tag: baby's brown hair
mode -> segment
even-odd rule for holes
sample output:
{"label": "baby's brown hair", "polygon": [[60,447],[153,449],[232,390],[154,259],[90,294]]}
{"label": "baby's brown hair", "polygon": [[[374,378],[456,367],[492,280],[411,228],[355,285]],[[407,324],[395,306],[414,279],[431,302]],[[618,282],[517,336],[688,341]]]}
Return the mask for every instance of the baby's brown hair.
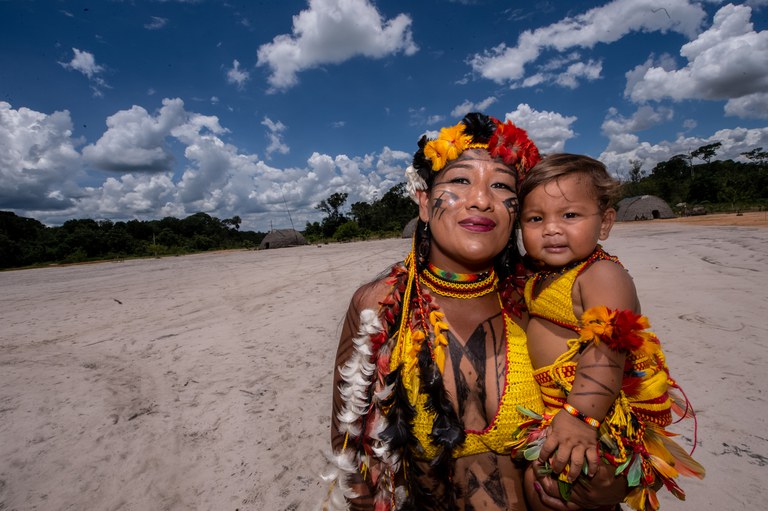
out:
{"label": "baby's brown hair", "polygon": [[591,182],[594,195],[598,202],[599,209],[601,213],[611,207],[618,196],[620,184],[617,180],[611,177],[603,163],[588,156],[565,153],[554,153],[544,157],[539,163],[530,170],[520,187],[519,194],[519,203],[523,205],[526,195],[536,188],[568,175],[581,174],[587,177]]}

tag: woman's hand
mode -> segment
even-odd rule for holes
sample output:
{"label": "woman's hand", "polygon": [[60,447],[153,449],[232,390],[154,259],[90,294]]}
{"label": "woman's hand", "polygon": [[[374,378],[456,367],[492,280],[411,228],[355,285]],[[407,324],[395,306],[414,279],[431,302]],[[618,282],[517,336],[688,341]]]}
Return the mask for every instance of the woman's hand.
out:
{"label": "woman's hand", "polygon": [[563,501],[560,497],[559,486],[556,478],[541,473],[543,466],[541,462],[535,460],[527,470],[526,477],[526,486],[533,484],[541,504],[546,507],[532,506],[533,509],[550,509],[558,511],[572,511],[582,509],[597,509],[606,508],[611,509],[625,498],[629,491],[625,476],[615,476],[613,467],[603,462],[599,463],[598,470],[594,477],[588,478],[582,475],[573,486],[569,502]]}

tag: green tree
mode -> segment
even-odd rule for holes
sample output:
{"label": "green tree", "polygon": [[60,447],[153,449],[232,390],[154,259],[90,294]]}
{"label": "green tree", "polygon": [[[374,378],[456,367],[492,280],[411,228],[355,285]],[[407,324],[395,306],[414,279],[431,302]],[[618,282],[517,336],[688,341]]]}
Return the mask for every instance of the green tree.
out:
{"label": "green tree", "polygon": [[722,146],[721,142],[714,143],[702,146],[691,152],[691,156],[694,158],[698,158],[700,159],[708,164],[710,163],[712,158],[716,155],[717,150]]}
{"label": "green tree", "polygon": [[768,158],[768,151],[763,151],[763,147],[759,147],[750,151],[741,153],[741,155],[747,158],[750,162],[761,166],[765,165]]}
{"label": "green tree", "polygon": [[632,159],[628,161],[630,162],[629,178],[631,183],[638,183],[645,176],[645,172],[642,169],[643,161],[635,159]]}
{"label": "green tree", "polygon": [[348,219],[341,213],[341,209],[348,197],[348,193],[344,192],[336,192],[326,199],[321,201],[315,208],[326,213],[321,223],[322,230],[325,237],[332,237],[340,225],[344,224]]}
{"label": "green tree", "polygon": [[334,238],[338,241],[348,241],[359,237],[361,232],[359,227],[357,223],[353,221],[348,221],[341,225],[340,225],[334,234]]}

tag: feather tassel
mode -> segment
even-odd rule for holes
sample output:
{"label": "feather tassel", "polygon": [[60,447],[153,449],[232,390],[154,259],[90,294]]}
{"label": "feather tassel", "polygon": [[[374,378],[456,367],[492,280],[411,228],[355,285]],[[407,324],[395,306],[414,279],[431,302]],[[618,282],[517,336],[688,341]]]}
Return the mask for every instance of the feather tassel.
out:
{"label": "feather tassel", "polygon": [[348,361],[338,370],[342,380],[339,386],[339,390],[343,405],[337,416],[339,423],[338,429],[340,433],[347,433],[351,436],[357,438],[361,433],[360,421],[370,408],[369,390],[376,367],[376,364],[371,361],[372,355],[371,337],[383,331],[381,323],[375,312],[370,309],[366,309],[361,312],[358,334],[353,340],[354,350]]}
{"label": "feather tassel", "polygon": [[326,471],[321,474],[321,478],[329,484],[329,491],[325,501],[323,509],[330,511],[337,511],[348,510],[347,499],[352,499],[358,496],[349,484],[350,476],[358,471],[358,462],[357,464],[355,453],[350,451],[343,452],[334,454],[326,453],[326,457],[329,465]]}

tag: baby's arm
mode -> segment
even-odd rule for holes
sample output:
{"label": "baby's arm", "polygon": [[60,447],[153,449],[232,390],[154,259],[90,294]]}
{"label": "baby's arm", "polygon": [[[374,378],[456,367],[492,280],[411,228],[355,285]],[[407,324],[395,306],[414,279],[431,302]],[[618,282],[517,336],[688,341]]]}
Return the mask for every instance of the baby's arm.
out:
{"label": "baby's arm", "polygon": [[[593,476],[598,468],[599,458],[597,443],[597,430],[618,394],[622,383],[626,353],[612,349],[604,343],[589,343],[579,357],[573,387],[568,395],[565,410],[554,417],[546,441],[542,447],[540,459],[549,460],[553,470],[560,474],[568,464],[568,479],[574,482],[582,469],[586,457],[589,475]],[[591,307],[602,305],[611,309],[639,311],[639,305],[634,285],[630,276],[621,266],[609,261],[598,261],[577,278],[574,296],[574,311],[578,317]]]}

